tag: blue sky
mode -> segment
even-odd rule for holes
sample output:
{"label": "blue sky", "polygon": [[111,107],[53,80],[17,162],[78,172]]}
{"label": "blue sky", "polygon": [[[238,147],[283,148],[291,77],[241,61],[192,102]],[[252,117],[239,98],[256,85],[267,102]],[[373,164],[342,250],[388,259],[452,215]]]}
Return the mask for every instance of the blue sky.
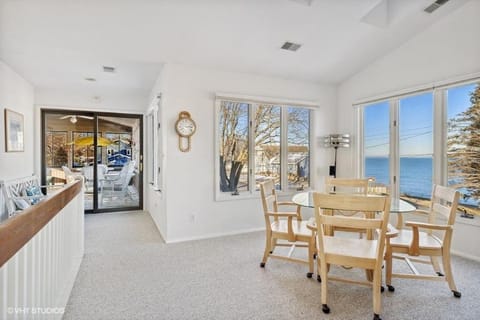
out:
{"label": "blue sky", "polygon": [[[399,118],[400,134],[400,156],[414,156],[431,155],[433,152],[433,139],[432,137],[433,125],[432,115],[433,111],[433,97],[432,92],[404,98],[400,100]],[[365,107],[364,117],[365,156],[388,156],[389,152],[389,107],[388,102],[381,102]],[[476,84],[472,84],[453,88],[447,90],[448,119],[465,110],[470,106],[470,94],[475,88]]]}

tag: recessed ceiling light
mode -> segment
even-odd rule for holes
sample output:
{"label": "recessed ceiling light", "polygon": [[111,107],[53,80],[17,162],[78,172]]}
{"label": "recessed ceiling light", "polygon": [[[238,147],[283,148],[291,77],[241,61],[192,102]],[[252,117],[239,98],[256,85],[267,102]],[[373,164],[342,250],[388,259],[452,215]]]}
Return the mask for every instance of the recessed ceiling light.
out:
{"label": "recessed ceiling light", "polygon": [[87,77],[83,79],[87,80],[85,81],[95,82],[96,80],[96,79],[91,77]]}
{"label": "recessed ceiling light", "polygon": [[297,51],[301,46],[301,44],[299,44],[291,42],[286,42],[281,46],[281,50],[282,49],[290,51]]}
{"label": "recessed ceiling light", "polygon": [[108,66],[103,66],[103,71],[109,73],[114,73],[116,69],[114,68],[116,67]]}

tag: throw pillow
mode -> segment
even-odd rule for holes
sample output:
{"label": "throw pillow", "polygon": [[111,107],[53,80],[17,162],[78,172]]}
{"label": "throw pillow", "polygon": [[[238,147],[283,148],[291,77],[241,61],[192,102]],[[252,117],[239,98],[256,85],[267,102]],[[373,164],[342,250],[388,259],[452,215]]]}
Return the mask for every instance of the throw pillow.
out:
{"label": "throw pillow", "polygon": [[30,201],[31,205],[37,204],[39,202],[44,198],[44,196],[39,187],[34,185],[26,188],[25,191],[27,196],[30,197]]}
{"label": "throw pillow", "polygon": [[24,210],[31,206],[30,205],[25,199],[18,198],[14,198],[13,200],[18,211],[19,210]]}

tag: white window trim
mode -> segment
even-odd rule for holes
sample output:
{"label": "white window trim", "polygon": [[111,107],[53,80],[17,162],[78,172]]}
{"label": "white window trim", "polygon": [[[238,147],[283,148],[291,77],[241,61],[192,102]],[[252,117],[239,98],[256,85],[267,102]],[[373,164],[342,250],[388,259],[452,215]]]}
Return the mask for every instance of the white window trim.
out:
{"label": "white window trim", "polygon": [[[163,139],[162,112],[161,104],[162,102],[162,95],[158,94],[152,101],[151,106],[147,112],[147,139],[152,143],[148,147],[147,151],[148,163],[149,167],[148,174],[148,183],[152,186],[153,190],[157,191],[161,193],[164,189],[164,183],[165,161],[163,146],[164,146]],[[152,121],[148,120],[152,118]]]}
{"label": "white window trim", "polygon": [[[383,102],[388,102],[390,107],[390,137],[389,141],[390,147],[390,184],[392,188],[391,195],[398,198],[400,194],[399,177],[399,162],[400,160],[398,151],[399,145],[397,139],[399,132],[398,119],[399,103],[400,99],[430,92],[433,97],[433,164],[432,183],[447,185],[448,180],[447,167],[447,142],[445,138],[448,132],[447,121],[447,100],[446,98],[447,90],[453,88],[475,83],[480,83],[480,73],[476,73],[448,80],[440,81],[430,85],[425,85],[410,89],[400,90],[396,92],[357,100],[359,101],[352,104],[356,111],[356,118],[357,132],[359,139],[358,147],[356,151],[359,156],[357,157],[355,167],[358,168],[359,177],[365,177],[364,154],[364,110],[366,106]],[[393,175],[397,177],[396,182],[392,181]],[[398,126],[392,125],[395,120]]]}
{"label": "white window trim", "polygon": [[[254,167],[249,167],[249,190],[238,195],[233,195],[227,192],[220,192],[220,178],[219,174],[220,170],[219,155],[219,112],[221,105],[221,101],[224,100],[247,103],[252,105],[252,111],[260,104],[264,104],[295,107],[302,108],[310,110],[309,123],[309,157],[310,163],[309,173],[310,187],[304,190],[308,190],[312,188],[314,184],[313,177],[314,154],[316,153],[316,148],[313,137],[313,120],[315,116],[315,110],[320,106],[316,103],[311,101],[274,98],[224,93],[216,93],[214,119],[215,124],[214,137],[214,187],[215,201],[232,201],[259,198],[260,194],[255,188],[254,171]],[[289,118],[287,112],[281,112],[281,146],[286,145],[287,139],[286,135],[287,131],[287,126],[282,124]],[[278,192],[279,197],[289,196],[299,192],[292,189],[283,189]],[[281,185],[284,186],[288,185],[288,180],[286,174],[281,174]],[[254,134],[249,134],[249,149],[254,143]],[[254,164],[254,153],[249,151],[249,164]],[[253,127],[253,116],[249,109],[249,122]],[[281,157],[283,159],[287,152],[286,148],[281,148]],[[281,166],[281,173],[285,172],[283,160]]]}

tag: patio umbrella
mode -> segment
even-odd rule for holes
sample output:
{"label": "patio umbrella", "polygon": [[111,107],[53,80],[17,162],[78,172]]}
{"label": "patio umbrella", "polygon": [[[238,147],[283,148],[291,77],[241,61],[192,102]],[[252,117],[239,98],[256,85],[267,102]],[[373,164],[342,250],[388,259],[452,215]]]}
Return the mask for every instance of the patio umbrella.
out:
{"label": "patio umbrella", "polygon": [[[72,142],[69,144],[73,144],[77,146],[89,146],[94,144],[94,140],[92,136],[88,136],[86,137],[81,137],[76,139]],[[101,137],[97,137],[97,145],[103,147],[107,146],[113,143],[112,142],[112,141],[106,138]]]}

